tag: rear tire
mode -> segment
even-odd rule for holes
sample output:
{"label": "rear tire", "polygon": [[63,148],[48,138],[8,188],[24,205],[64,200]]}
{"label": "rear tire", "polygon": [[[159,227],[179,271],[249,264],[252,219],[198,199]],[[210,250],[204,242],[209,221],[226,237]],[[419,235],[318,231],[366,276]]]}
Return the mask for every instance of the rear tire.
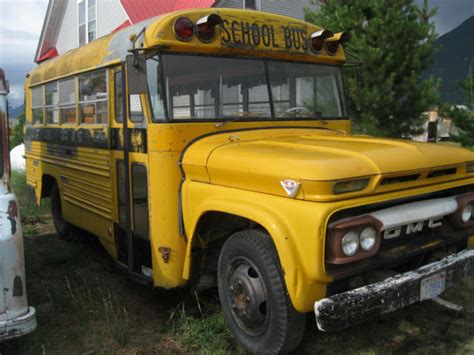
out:
{"label": "rear tire", "polygon": [[298,313],[293,307],[289,298],[276,249],[271,238],[265,233],[254,230],[248,230],[235,233],[225,243],[220,254],[218,266],[218,286],[220,300],[227,323],[235,338],[250,351],[254,353],[276,354],[290,352],[298,346],[304,333],[305,325],[305,314]]}
{"label": "rear tire", "polygon": [[73,226],[68,222],[64,220],[62,212],[61,198],[60,193],[58,186],[56,182],[53,183],[51,194],[51,206],[53,222],[57,235],[62,239],[66,239],[70,236],[73,231]]}

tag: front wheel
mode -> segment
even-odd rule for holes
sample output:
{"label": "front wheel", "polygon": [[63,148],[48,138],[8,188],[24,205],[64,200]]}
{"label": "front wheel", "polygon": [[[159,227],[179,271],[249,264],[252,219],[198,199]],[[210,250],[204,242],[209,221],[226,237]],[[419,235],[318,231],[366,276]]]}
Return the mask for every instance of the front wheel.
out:
{"label": "front wheel", "polygon": [[218,284],[220,301],[222,305],[225,318],[235,338],[250,351],[254,353],[279,353],[291,351],[299,344],[304,333],[305,325],[305,315],[297,312],[292,305],[287,292],[277,252],[271,239],[267,234],[254,230],[249,230],[236,233],[229,238],[225,243],[220,254],[218,266]]}
{"label": "front wheel", "polygon": [[71,224],[64,220],[62,210],[61,200],[60,193],[57,183],[54,183],[52,187],[51,198],[51,206],[53,222],[56,231],[58,236],[62,239],[66,239],[71,234],[73,229]]}

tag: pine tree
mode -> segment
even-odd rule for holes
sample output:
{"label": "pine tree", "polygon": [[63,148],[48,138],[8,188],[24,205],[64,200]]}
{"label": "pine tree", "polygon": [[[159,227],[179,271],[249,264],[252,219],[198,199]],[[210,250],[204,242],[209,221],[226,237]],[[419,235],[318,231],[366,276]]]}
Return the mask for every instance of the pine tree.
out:
{"label": "pine tree", "polygon": [[460,82],[460,85],[463,90],[465,97],[465,107],[453,105],[448,103],[440,104],[440,113],[441,117],[445,117],[451,119],[458,132],[450,135],[453,141],[460,143],[462,146],[474,148],[474,111],[472,111],[474,88],[474,73],[471,69],[469,75],[465,80]]}
{"label": "pine tree", "polygon": [[436,103],[439,93],[439,82],[433,78],[425,81],[421,81],[421,75],[431,64],[431,57],[435,50],[433,43],[437,37],[432,19],[436,11],[428,9],[427,2],[421,8],[415,4],[413,0],[327,0],[318,13],[306,12],[306,20],[334,32],[346,31],[350,33],[352,38],[346,45],[346,55],[350,61],[362,63],[357,75],[351,75],[352,70],[346,71],[345,75],[349,105],[353,122],[354,131],[373,135],[391,137],[409,137],[420,132],[423,119],[421,114]]}

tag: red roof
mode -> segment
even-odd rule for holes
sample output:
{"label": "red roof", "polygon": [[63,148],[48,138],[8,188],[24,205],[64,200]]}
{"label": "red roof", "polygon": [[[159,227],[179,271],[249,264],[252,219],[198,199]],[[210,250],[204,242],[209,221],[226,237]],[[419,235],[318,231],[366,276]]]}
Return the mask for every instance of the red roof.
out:
{"label": "red roof", "polygon": [[215,2],[215,0],[120,0],[132,23],[137,23],[146,19],[163,14],[175,11],[194,8],[210,8]]}
{"label": "red roof", "polygon": [[34,62],[39,63],[44,61],[55,57],[58,56],[58,53],[55,47],[51,47],[39,58]]}

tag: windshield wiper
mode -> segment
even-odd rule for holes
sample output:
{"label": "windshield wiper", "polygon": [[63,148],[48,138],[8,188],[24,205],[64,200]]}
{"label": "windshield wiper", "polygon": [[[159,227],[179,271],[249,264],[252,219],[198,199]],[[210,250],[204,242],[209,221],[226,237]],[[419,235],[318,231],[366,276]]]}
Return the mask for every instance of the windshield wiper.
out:
{"label": "windshield wiper", "polygon": [[249,118],[256,118],[261,117],[265,115],[265,113],[261,112],[239,112],[241,113],[236,113],[236,116],[224,121],[216,123],[215,127],[219,128],[224,126],[229,123],[238,121],[242,119]]}

